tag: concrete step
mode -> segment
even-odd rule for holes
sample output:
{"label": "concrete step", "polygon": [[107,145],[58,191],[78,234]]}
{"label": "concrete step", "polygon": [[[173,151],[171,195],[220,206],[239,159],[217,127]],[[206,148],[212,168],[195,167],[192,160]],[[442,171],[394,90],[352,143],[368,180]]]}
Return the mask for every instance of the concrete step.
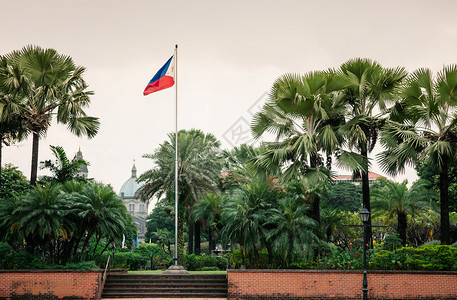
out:
{"label": "concrete step", "polygon": [[108,294],[102,294],[102,299],[121,298],[203,298],[207,299],[212,298],[227,298],[227,293],[210,293],[212,294],[204,293],[184,293],[178,292],[162,293],[158,292],[152,293],[144,293],[124,292],[126,293]]}
{"label": "concrete step", "polygon": [[108,276],[107,280],[105,284],[102,296],[104,298],[227,298],[228,292],[226,274],[199,274],[177,275],[147,274],[113,274]]}

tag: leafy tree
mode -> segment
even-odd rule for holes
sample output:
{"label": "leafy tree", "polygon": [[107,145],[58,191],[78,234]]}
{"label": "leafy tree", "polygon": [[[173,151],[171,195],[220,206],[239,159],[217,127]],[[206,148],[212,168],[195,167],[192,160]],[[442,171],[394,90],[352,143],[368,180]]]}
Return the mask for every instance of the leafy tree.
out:
{"label": "leafy tree", "polygon": [[171,217],[165,210],[164,206],[156,206],[146,218],[146,226],[147,230],[145,236],[147,241],[151,239],[152,242],[157,242],[157,237],[153,234],[159,230],[167,230],[174,233],[174,224]]}
{"label": "leafy tree", "polygon": [[381,141],[386,149],[377,156],[386,172],[393,174],[404,171],[405,166],[414,164],[420,160],[429,160],[439,172],[441,224],[441,244],[450,244],[449,199],[449,179],[448,175],[449,167],[455,161],[457,150],[457,116],[455,112],[457,107],[457,95],[453,92],[457,87],[457,65],[445,66],[435,77],[429,69],[418,69],[409,75],[401,92],[401,100],[394,108],[391,114],[392,122],[384,129]]}
{"label": "leafy tree", "polygon": [[[439,174],[439,170],[435,167],[431,161],[424,160],[416,162],[415,169],[419,178],[422,180],[428,189],[431,189],[439,193],[440,188],[439,185],[440,179]],[[453,176],[457,173],[457,164],[455,161],[449,163],[448,173],[449,195],[449,207],[450,211],[457,212],[457,176]]]}
{"label": "leafy tree", "polygon": [[29,186],[28,182],[26,178],[20,170],[16,167],[8,163],[3,169],[1,175],[0,173],[1,178],[0,183],[1,181],[0,188],[0,199],[5,200],[5,201],[17,196],[23,195],[29,190]]}
{"label": "leafy tree", "polygon": [[90,103],[91,91],[87,91],[87,85],[83,78],[85,68],[75,65],[71,57],[62,55],[53,49],[43,49],[37,46],[27,46],[18,51],[13,51],[5,56],[12,66],[18,69],[21,75],[19,85],[13,86],[24,99],[21,103],[21,110],[24,117],[27,130],[31,132],[33,136],[31,177],[30,182],[33,187],[37,178],[39,140],[47,131],[55,114],[58,123],[65,124],[70,131],[78,136],[85,135],[91,138],[95,136],[99,128],[98,118],[88,116],[84,110]]}
{"label": "leafy tree", "polygon": [[[178,264],[182,265],[184,257],[184,240],[183,229],[186,209],[192,209],[195,202],[202,197],[203,194],[214,191],[216,189],[221,168],[221,164],[219,158],[219,150],[220,142],[211,134],[206,134],[199,130],[192,129],[188,131],[182,130],[178,132],[178,188],[179,192],[178,199]],[[138,191],[139,196],[143,199],[150,199],[154,196],[161,197],[166,194],[169,200],[174,199],[175,165],[175,133],[169,134],[169,141],[165,141],[153,154],[144,155],[144,157],[152,159],[155,163],[156,167],[143,173],[138,180],[145,183]]]}
{"label": "leafy tree", "polygon": [[84,178],[75,176],[80,172],[80,167],[83,165],[87,166],[89,164],[83,159],[78,158],[75,156],[72,160],[68,159],[67,155],[64,150],[62,146],[50,146],[52,152],[55,157],[55,161],[49,160],[44,161],[40,163],[40,169],[48,169],[52,172],[53,176],[43,176],[40,181],[49,182],[54,182],[63,183],[67,181],[74,180],[84,180]]}
{"label": "leafy tree", "polygon": [[322,202],[332,208],[341,210],[354,211],[359,211],[362,203],[362,189],[361,185],[356,185],[349,182],[333,182],[329,184],[328,193],[322,197]]}
{"label": "leafy tree", "polygon": [[397,183],[384,179],[378,179],[386,185],[380,189],[373,189],[371,195],[373,199],[372,204],[374,213],[385,216],[387,224],[396,217],[397,219],[397,232],[404,246],[407,242],[407,225],[408,215],[414,218],[417,213],[420,209],[428,208],[430,199],[435,195],[425,188],[424,184],[420,182],[416,182],[409,190],[407,186],[407,181],[403,181],[402,183]]}

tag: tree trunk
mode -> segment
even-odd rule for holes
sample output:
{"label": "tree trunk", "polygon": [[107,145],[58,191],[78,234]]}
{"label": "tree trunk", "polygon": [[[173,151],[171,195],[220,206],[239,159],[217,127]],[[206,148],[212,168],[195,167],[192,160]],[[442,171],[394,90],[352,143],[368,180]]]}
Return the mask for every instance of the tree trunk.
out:
{"label": "tree trunk", "polygon": [[[320,223],[320,198],[318,195],[314,195],[311,200],[310,206],[311,211],[310,212],[310,217],[315,220],[319,225]],[[310,165],[312,168],[316,168],[318,159],[317,155],[311,155],[310,158]]]}
{"label": "tree trunk", "polygon": [[194,225],[194,232],[195,236],[194,241],[194,252],[196,255],[200,255],[201,253],[201,232],[200,223],[198,220]]}
{"label": "tree trunk", "polygon": [[2,183],[1,175],[2,173],[2,151],[3,141],[3,137],[1,137],[0,140],[0,187]]}
{"label": "tree trunk", "polygon": [[311,216],[319,225],[320,223],[320,197],[316,195],[313,198],[312,196],[311,209]]}
{"label": "tree trunk", "polygon": [[33,133],[32,155],[31,168],[30,185],[33,186],[36,184],[38,167],[38,161],[39,141],[39,136],[37,133]]}
{"label": "tree trunk", "polygon": [[443,163],[442,167],[440,171],[440,203],[441,221],[440,225],[441,229],[441,234],[440,239],[442,245],[450,245],[450,232],[449,209],[449,193],[448,170],[448,158],[443,156]]}
{"label": "tree trunk", "polygon": [[208,226],[208,252],[209,256],[212,252],[210,251],[214,250],[212,248],[213,240],[212,235],[212,231],[211,226]]}
{"label": "tree trunk", "polygon": [[193,254],[194,252],[193,244],[194,240],[194,225],[192,221],[190,220],[188,220],[188,240],[187,253],[189,254]]}
{"label": "tree trunk", "polygon": [[[370,197],[369,177],[368,168],[368,154],[367,147],[368,146],[364,145],[362,147],[361,154],[364,158],[364,159],[366,170],[361,172],[362,190],[362,199],[363,205],[367,210],[371,212]],[[371,213],[368,221],[367,234],[367,241],[369,241],[369,244],[372,245],[371,240],[372,242],[372,230],[371,223],[372,225],[371,217]]]}
{"label": "tree trunk", "polygon": [[397,231],[399,234],[400,238],[402,241],[403,246],[405,246],[407,241],[407,214],[404,212],[399,212],[398,214],[398,218]]}

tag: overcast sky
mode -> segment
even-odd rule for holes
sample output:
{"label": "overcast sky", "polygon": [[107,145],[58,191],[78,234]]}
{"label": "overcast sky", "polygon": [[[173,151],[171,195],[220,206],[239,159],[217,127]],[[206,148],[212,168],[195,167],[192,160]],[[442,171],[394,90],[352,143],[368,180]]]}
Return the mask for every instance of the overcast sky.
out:
{"label": "overcast sky", "polygon": [[[85,159],[90,163],[88,176],[112,185],[118,193],[122,184],[130,177],[133,159],[140,174],[153,166],[151,161],[141,155],[153,152],[167,137],[167,133],[174,131],[174,88],[164,90],[144,97],[142,93],[147,83],[173,53],[174,45],[178,44],[179,129],[197,128],[212,133],[221,141],[224,149],[250,140],[248,124],[276,78],[287,72],[302,73],[336,67],[355,56],[374,59],[386,67],[404,66],[409,72],[424,66],[438,72],[444,65],[457,63],[457,1],[385,1],[347,1],[343,0],[299,1],[168,1],[140,0],[120,1],[93,0],[75,1],[25,0],[11,1],[3,0],[0,33],[0,55],[30,44],[56,49],[60,53],[72,56],[76,63],[87,68],[85,78],[94,94],[88,114],[101,118],[101,129],[94,139],[76,138],[62,126],[54,124],[40,143],[39,161],[52,158],[48,145],[62,145],[71,157],[81,148]],[[15,164],[29,178],[31,161],[31,139],[4,149],[2,162]],[[414,172],[409,172],[395,180],[416,179]],[[373,171],[383,174],[374,163]]]}

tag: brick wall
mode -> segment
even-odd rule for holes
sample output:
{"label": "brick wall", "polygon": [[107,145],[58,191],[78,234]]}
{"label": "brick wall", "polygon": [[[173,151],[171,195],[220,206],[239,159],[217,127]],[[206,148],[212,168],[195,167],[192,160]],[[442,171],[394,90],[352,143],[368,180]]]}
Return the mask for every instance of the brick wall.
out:
{"label": "brick wall", "polygon": [[12,297],[15,299],[60,299],[64,298],[71,299],[95,299],[99,297],[101,290],[101,286],[102,271],[86,271],[56,270],[20,270],[16,271],[6,270],[0,270],[0,299],[9,299]]}
{"label": "brick wall", "polygon": [[[362,283],[363,275],[361,271],[286,270],[228,270],[229,299],[321,299],[325,298],[340,299],[362,299]],[[457,299],[457,272],[430,272],[368,271],[368,299]]]}

